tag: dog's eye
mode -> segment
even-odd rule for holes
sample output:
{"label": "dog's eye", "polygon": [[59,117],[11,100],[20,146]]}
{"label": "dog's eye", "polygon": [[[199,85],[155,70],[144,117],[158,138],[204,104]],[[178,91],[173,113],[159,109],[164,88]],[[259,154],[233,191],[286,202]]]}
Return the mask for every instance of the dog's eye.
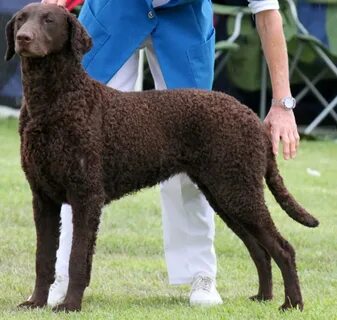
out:
{"label": "dog's eye", "polygon": [[15,19],[19,22],[22,22],[24,18],[22,17],[24,16],[19,16]]}

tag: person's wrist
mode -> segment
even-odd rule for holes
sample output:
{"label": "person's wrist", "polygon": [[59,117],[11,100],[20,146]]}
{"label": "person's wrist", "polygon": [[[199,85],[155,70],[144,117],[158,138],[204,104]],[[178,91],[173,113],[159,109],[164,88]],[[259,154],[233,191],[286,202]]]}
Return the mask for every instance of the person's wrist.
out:
{"label": "person's wrist", "polygon": [[285,110],[282,106],[273,104],[272,103],[270,109],[272,110],[281,111],[285,111]]}
{"label": "person's wrist", "polygon": [[288,96],[292,96],[292,93],[290,89],[290,86],[288,85],[282,86],[284,85],[275,85],[276,88],[272,87],[272,98],[274,99],[278,99],[278,100]]}
{"label": "person's wrist", "polygon": [[271,106],[269,110],[271,112],[274,114],[282,115],[285,114],[283,115],[293,114],[293,109],[288,109],[290,110],[283,108],[285,107],[279,106],[275,105],[277,106]]}
{"label": "person's wrist", "polygon": [[293,110],[296,106],[296,99],[291,95],[286,96],[282,97],[284,98],[278,99],[273,98],[271,102],[271,106],[277,106],[283,109],[288,111]]}

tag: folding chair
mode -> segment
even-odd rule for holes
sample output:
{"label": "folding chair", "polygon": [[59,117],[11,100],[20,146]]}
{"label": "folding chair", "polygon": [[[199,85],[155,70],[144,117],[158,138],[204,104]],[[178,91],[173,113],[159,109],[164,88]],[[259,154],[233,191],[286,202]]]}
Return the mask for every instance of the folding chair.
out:
{"label": "folding chair", "polygon": [[[328,10],[333,10],[337,13],[337,0],[335,4],[328,4],[329,0],[318,0],[304,3],[303,1],[299,1],[296,3],[292,0],[286,0],[290,10],[289,11],[294,22],[297,28],[296,38],[298,41],[298,45],[293,55],[289,57],[290,63],[289,71],[291,80],[295,74],[306,84],[302,91],[297,94],[296,99],[298,103],[310,90],[324,108],[314,120],[309,125],[304,131],[305,134],[309,134],[330,114],[337,124],[337,113],[333,110],[337,105],[337,91],[335,97],[329,103],[315,86],[319,81],[331,75],[335,78],[337,78],[337,67],[333,61],[334,55],[329,49],[326,43],[322,42],[326,39],[320,39],[312,35],[300,20],[298,14],[297,5],[305,5],[306,14],[310,14],[310,9],[313,15],[312,18],[316,20],[320,18],[317,14],[317,4],[312,3],[314,2],[321,3]],[[318,59],[321,63],[322,69],[312,80],[300,69],[299,64],[302,58],[307,52],[308,47],[315,56],[316,61],[310,61],[315,63]],[[337,14],[336,18],[335,25],[337,22]]]}
{"label": "folding chair", "polygon": [[[229,17],[228,26],[228,32],[232,34],[227,39],[216,42],[215,47],[215,59],[216,65],[214,75],[214,79],[215,81],[223,70],[231,54],[239,49],[239,45],[235,42],[238,38],[241,31],[241,27],[242,19],[245,14],[250,14],[250,9],[244,7],[220,4],[213,4],[213,11],[215,15],[220,16],[225,16]],[[231,27],[231,22],[233,24]],[[233,29],[232,31],[229,29]]]}

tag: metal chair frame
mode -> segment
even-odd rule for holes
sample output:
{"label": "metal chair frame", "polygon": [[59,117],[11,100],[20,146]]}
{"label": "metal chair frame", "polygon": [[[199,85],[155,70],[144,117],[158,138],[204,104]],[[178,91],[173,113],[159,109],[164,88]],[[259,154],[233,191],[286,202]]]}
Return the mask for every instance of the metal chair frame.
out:
{"label": "metal chair frame", "polygon": [[250,10],[245,7],[234,6],[218,4],[213,4],[213,10],[214,14],[218,15],[234,17],[234,28],[232,33],[227,39],[219,41],[215,44],[215,62],[219,61],[218,62],[214,74],[214,80],[217,79],[220,74],[227,63],[231,53],[239,49],[239,46],[236,41],[240,35],[241,31],[242,21],[243,16],[247,14],[251,14]]}

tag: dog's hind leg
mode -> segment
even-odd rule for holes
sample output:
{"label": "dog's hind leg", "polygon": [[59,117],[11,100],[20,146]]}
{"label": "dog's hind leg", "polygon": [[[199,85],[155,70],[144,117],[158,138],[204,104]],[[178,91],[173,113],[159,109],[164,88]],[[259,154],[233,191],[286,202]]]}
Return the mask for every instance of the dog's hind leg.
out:
{"label": "dog's hind leg", "polygon": [[50,284],[54,281],[56,254],[59,238],[60,214],[61,204],[56,204],[46,196],[40,193],[33,192],[33,202],[34,218],[37,238],[36,261],[36,277],[35,288],[30,298],[25,302],[19,305],[19,307],[37,308],[46,305],[47,301]]}
{"label": "dog's hind leg", "polygon": [[[197,182],[199,188],[203,192],[209,203],[215,211],[233,232],[242,240],[246,247],[250,255],[253,260],[257,270],[259,281],[259,286],[258,293],[254,296],[250,297],[251,300],[262,301],[271,300],[273,296],[272,291],[272,275],[271,258],[267,251],[263,248],[253,236],[239,224],[225,214],[218,204],[216,203],[215,199],[209,191],[207,187],[199,182]],[[198,179],[194,179],[195,181]]]}
{"label": "dog's hind leg", "polygon": [[295,256],[295,252],[291,245],[279,234],[272,220],[269,212],[264,202],[262,185],[238,185],[233,182],[231,185],[231,196],[221,193],[217,195],[217,201],[226,213],[230,214],[230,218],[242,226],[252,235],[257,239],[261,246],[263,246],[275,261],[281,271],[283,277],[285,290],[285,301],[280,309],[296,308],[303,309],[303,303],[296,269]]}
{"label": "dog's hind leg", "polygon": [[285,293],[285,301],[281,308],[283,310],[290,308],[298,308],[303,311],[303,302],[296,268],[295,257],[295,252],[292,246],[280,235],[272,221],[266,207],[265,211],[269,218],[265,218],[258,223],[251,222],[244,225],[252,234],[257,238],[261,245],[265,248],[275,261],[281,271],[284,283]]}
{"label": "dog's hind leg", "polygon": [[222,219],[235,234],[242,240],[246,247],[256,267],[258,275],[259,281],[259,286],[258,293],[250,298],[251,300],[262,301],[270,300],[273,298],[272,287],[272,275],[271,258],[268,252],[259,244],[255,238],[240,225],[232,220],[222,212],[219,212],[219,214]]}

